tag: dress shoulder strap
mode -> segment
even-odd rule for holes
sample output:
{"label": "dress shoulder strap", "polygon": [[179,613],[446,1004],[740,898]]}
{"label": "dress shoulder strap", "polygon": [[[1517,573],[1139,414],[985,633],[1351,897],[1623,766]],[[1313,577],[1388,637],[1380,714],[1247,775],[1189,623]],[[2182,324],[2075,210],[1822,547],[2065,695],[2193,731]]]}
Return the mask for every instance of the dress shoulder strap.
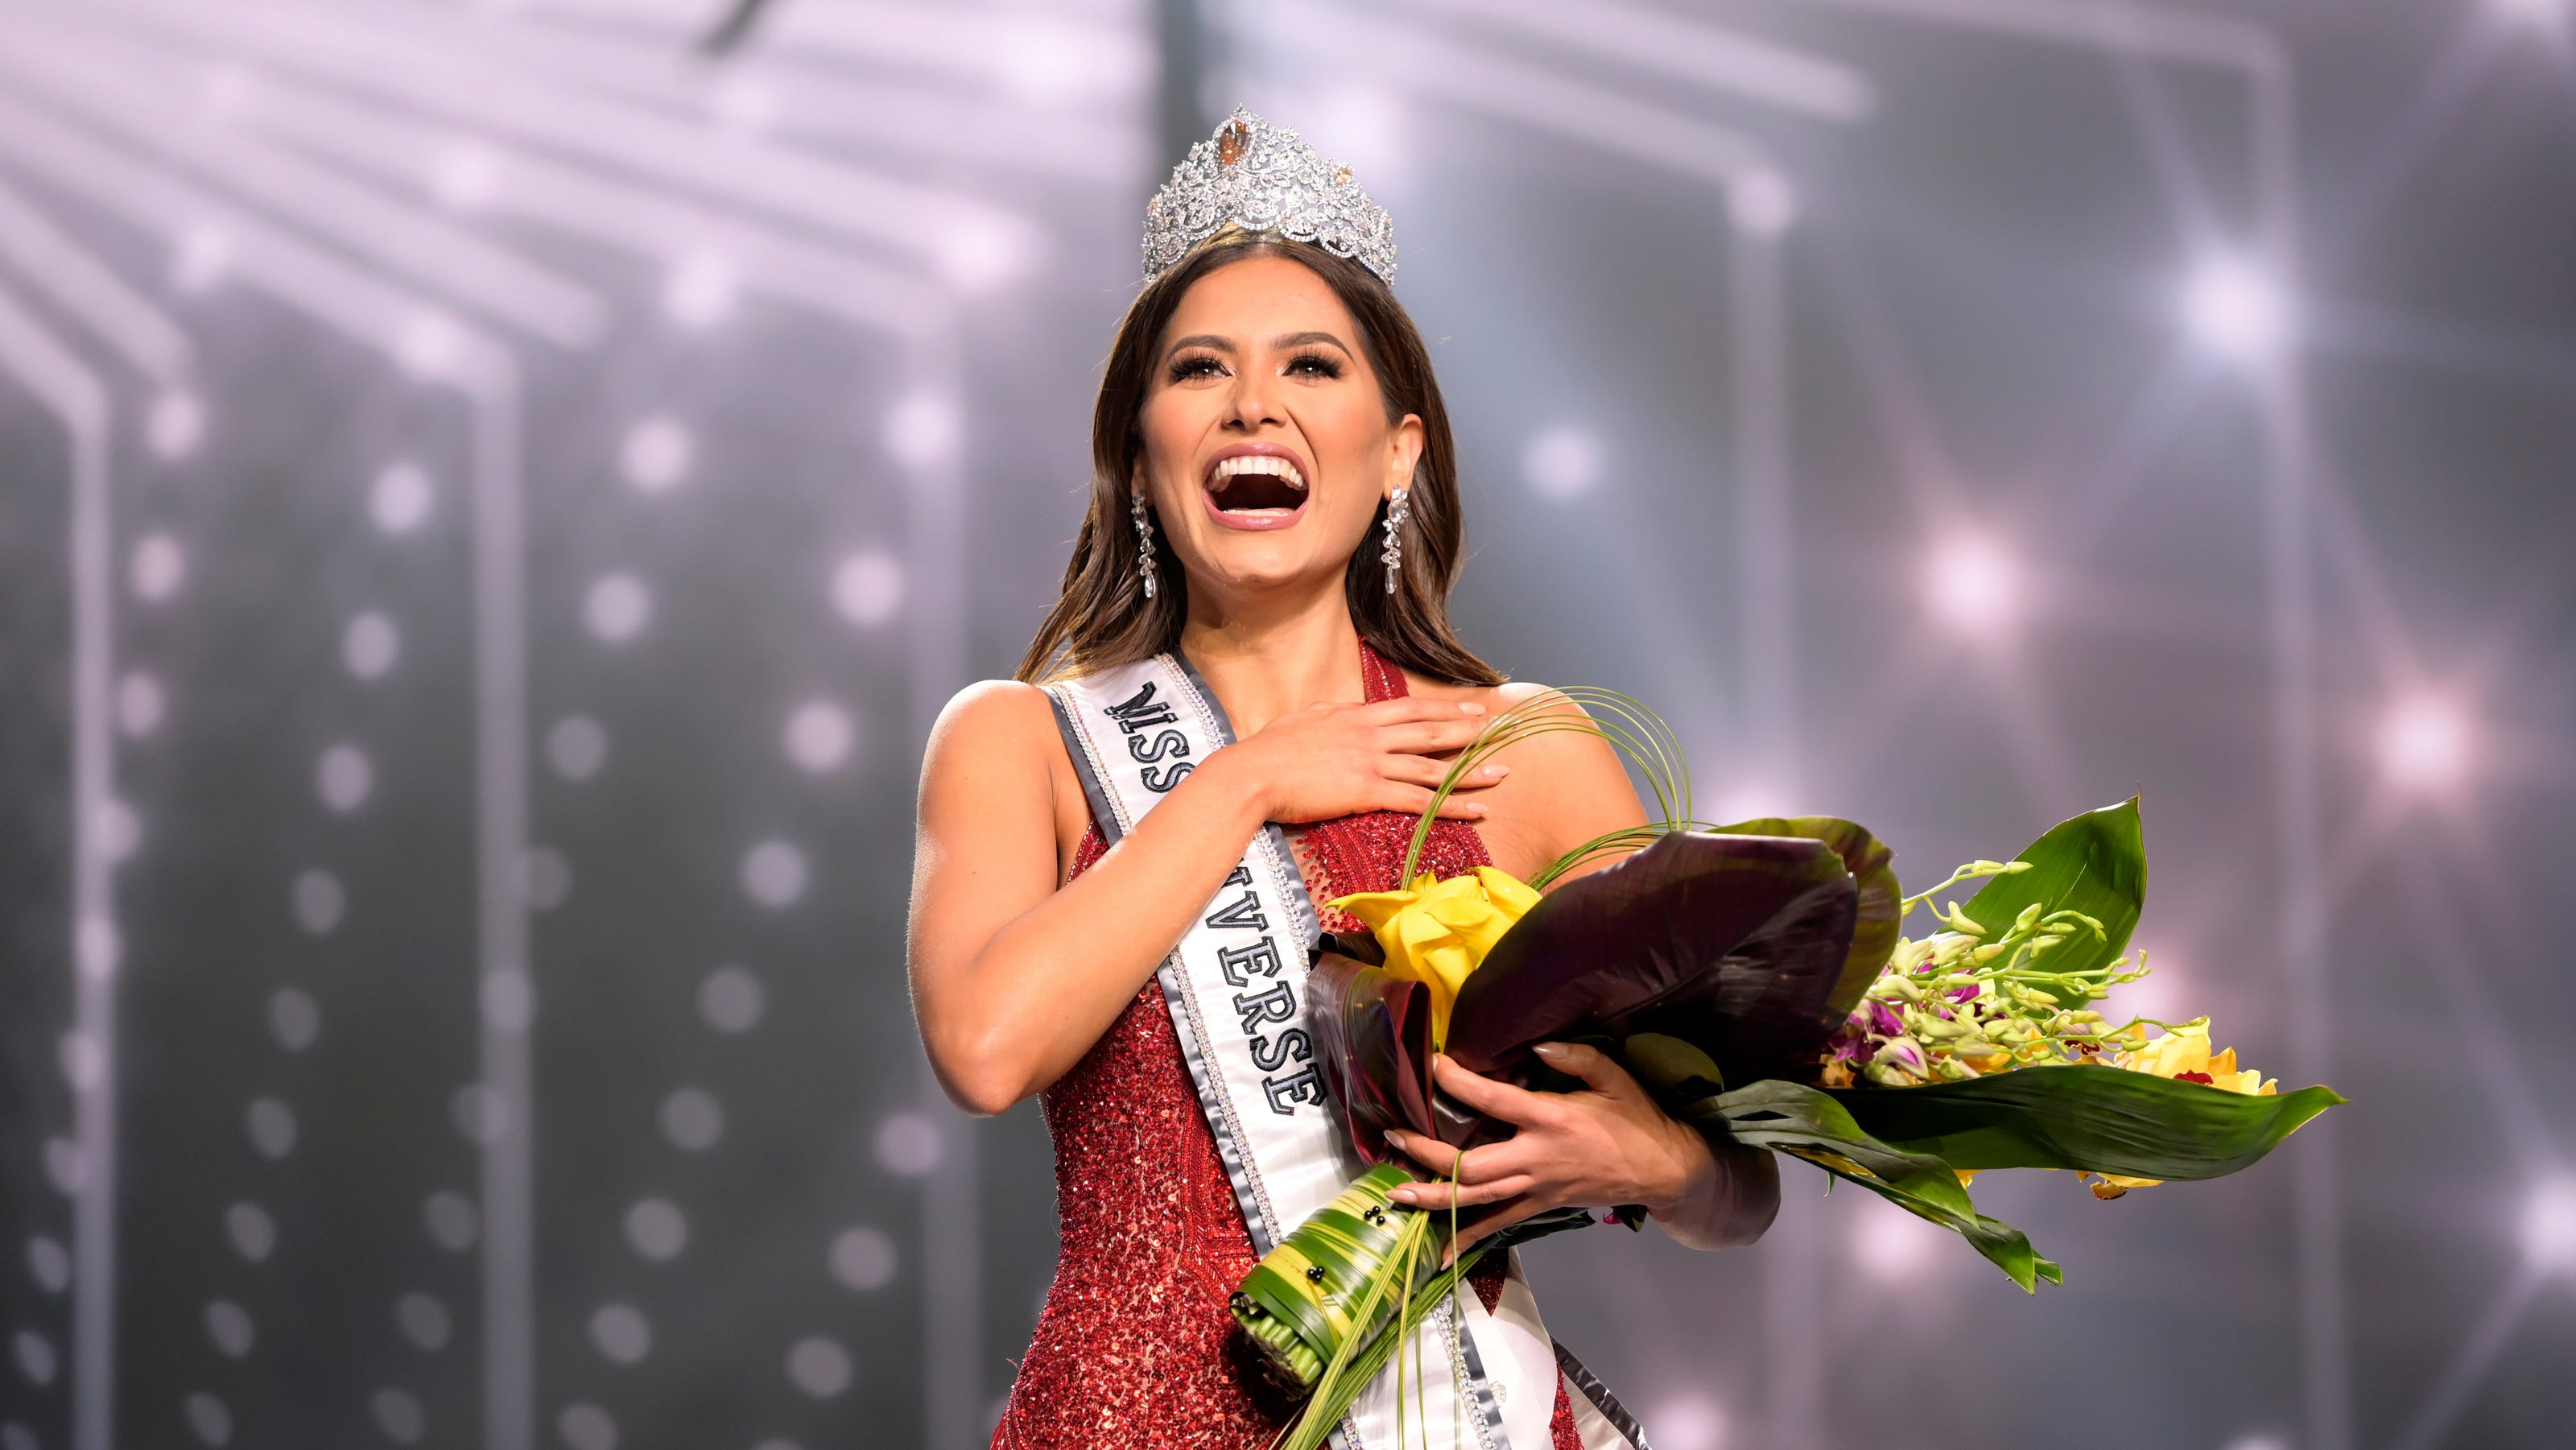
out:
{"label": "dress shoulder strap", "polygon": [[1363,637],[1360,644],[1365,703],[1409,697],[1409,685],[1400,667],[1389,661]]}

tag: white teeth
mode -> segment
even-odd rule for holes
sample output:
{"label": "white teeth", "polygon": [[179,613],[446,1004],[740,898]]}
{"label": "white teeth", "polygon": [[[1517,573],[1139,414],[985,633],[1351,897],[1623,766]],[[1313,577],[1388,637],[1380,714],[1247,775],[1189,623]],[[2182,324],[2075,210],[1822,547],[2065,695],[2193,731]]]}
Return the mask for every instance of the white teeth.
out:
{"label": "white teeth", "polygon": [[1219,481],[1242,474],[1255,473],[1277,476],[1294,488],[1302,490],[1308,486],[1292,460],[1273,455],[1235,455],[1220,461],[1212,472],[1212,481]]}

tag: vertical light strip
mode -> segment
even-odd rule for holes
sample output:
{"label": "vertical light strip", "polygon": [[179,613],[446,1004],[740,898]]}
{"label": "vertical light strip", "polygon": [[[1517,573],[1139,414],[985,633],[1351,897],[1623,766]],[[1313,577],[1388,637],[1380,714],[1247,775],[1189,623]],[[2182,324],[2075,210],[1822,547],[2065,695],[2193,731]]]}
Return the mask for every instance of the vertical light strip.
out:
{"label": "vertical light strip", "polygon": [[[1795,577],[1787,468],[1786,336],[1781,253],[1786,217],[1785,183],[1765,172],[1727,188],[1736,223],[1730,233],[1728,298],[1733,395],[1735,531],[1741,697],[1736,710],[1744,750],[1755,760],[1774,799],[1795,800],[1802,766],[1796,747]],[[1826,1348],[1822,1305],[1826,1291],[1821,1199],[1781,1212],[1765,1235],[1765,1445],[1804,1448],[1823,1443]],[[1806,1181],[1794,1166],[1784,1165],[1789,1190]]]}
{"label": "vertical light strip", "polygon": [[1794,539],[1788,474],[1786,340],[1781,228],[1765,216],[1740,221],[1731,234],[1729,295],[1734,428],[1736,561],[1743,698],[1739,707],[1746,745],[1783,799],[1795,796],[1802,765],[1796,754],[1797,682],[1795,676]]}
{"label": "vertical light strip", "polygon": [[115,1277],[116,1110],[115,987],[119,956],[105,818],[113,794],[114,764],[108,723],[113,619],[107,399],[102,384],[65,345],[45,331],[10,294],[0,291],[0,366],[40,399],[66,430],[71,456],[68,552],[72,579],[72,897],[74,1031],[91,1047],[92,1070],[74,1083],[74,1135],[82,1167],[74,1198],[74,1285],[71,1372],[75,1450],[113,1450]]}
{"label": "vertical light strip", "polygon": [[[2331,1081],[2333,1047],[2324,866],[2315,845],[2323,840],[2311,503],[2314,474],[2304,363],[2294,337],[2269,358],[2259,381],[2266,468],[2266,557],[2271,618],[2276,833],[2283,870],[2279,949],[2286,981],[2290,1068],[2301,1082]],[[2339,1203],[2338,1126],[2319,1121],[2316,1138],[2293,1157],[2306,1444],[2314,1450],[2348,1450],[2352,1443],[2347,1312]],[[2268,50],[2255,53],[2245,66],[2253,94],[2251,149],[2263,251],[2279,293],[2300,296],[2294,92],[2288,64]]]}
{"label": "vertical light strip", "polygon": [[[472,416],[472,570],[475,610],[478,987],[530,969],[529,924],[521,874],[528,837],[525,576],[518,375],[513,359],[497,350],[468,386]],[[529,1028],[478,1012],[482,1081],[502,1128],[481,1146],[486,1450],[533,1450],[535,1435],[533,1267],[534,1240],[532,1047]]]}
{"label": "vertical light strip", "polygon": [[[952,326],[915,346],[909,371],[911,395],[901,406],[945,410],[946,426],[923,429],[933,437],[914,439],[902,460],[908,486],[906,521],[910,581],[908,669],[915,739],[923,741],[949,696],[965,683],[968,651],[965,526],[965,474],[959,454],[962,439],[959,341]],[[937,1126],[940,1149],[935,1165],[923,1178],[922,1247],[924,1435],[928,1450],[974,1450],[983,1427],[982,1261],[979,1141],[971,1120],[948,1100],[925,1060],[920,1078],[924,1114]]]}

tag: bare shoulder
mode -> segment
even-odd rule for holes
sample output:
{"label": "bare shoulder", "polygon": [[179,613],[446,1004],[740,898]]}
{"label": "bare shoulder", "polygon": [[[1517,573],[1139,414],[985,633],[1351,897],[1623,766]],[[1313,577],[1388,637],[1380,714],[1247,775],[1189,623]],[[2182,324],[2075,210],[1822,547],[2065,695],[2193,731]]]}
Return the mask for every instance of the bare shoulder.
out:
{"label": "bare shoulder", "polygon": [[1049,696],[1037,686],[1014,680],[988,680],[967,686],[951,699],[932,728],[923,768],[921,804],[925,828],[937,821],[970,831],[986,831],[1020,821],[1052,837],[1061,871],[1070,863],[1089,820],[1088,807],[1056,723]]}
{"label": "bare shoulder", "polygon": [[1018,680],[983,680],[964,687],[946,704],[932,728],[931,743],[934,756],[958,747],[986,747],[1004,745],[1020,740],[1052,739],[1055,734],[1049,700],[1041,688]]}
{"label": "bare shoulder", "polygon": [[924,788],[1008,781],[1025,787],[1030,781],[1070,773],[1070,763],[1058,734],[1048,696],[1037,686],[1014,680],[986,680],[964,687],[949,701],[932,727],[924,766]]}
{"label": "bare shoulder", "polygon": [[[1509,681],[1493,686],[1463,685],[1423,679],[1408,672],[1408,684],[1413,695],[1478,704],[1493,718],[1527,705],[1532,719],[1558,715],[1570,724],[1590,718],[1580,705],[1548,685],[1527,681]],[[1607,741],[1587,729],[1531,731],[1507,748],[1503,758],[1517,770],[1528,764],[1559,772],[1575,771],[1597,781],[1599,772],[1623,773],[1616,752]]]}
{"label": "bare shoulder", "polygon": [[[1511,769],[1508,778],[1479,796],[1491,813],[1478,827],[1499,866],[1525,876],[1565,851],[1607,832],[1644,821],[1644,813],[1615,748],[1591,729],[1571,728],[1528,732],[1501,750],[1497,759]],[[1516,681],[1488,687],[1419,682],[1417,693],[1482,704],[1492,717],[1520,707],[1540,718],[1559,717],[1571,725],[1589,718],[1577,703],[1546,685]]]}

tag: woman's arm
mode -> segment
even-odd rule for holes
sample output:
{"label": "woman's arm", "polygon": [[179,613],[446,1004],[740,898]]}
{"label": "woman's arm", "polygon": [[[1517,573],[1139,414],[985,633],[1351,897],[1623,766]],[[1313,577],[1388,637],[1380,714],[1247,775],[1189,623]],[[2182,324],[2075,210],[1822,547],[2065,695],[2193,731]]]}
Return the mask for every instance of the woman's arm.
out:
{"label": "woman's arm", "polygon": [[[1060,788],[1078,792],[1044,692],[1025,684],[994,682],[971,687],[952,701],[932,730],[921,790],[908,947],[914,1008],[933,1067],[950,1098],[972,1113],[996,1114],[1051,1084],[1089,1051],[1211,897],[1264,820],[1315,820],[1363,809],[1422,810],[1444,766],[1429,756],[1463,747],[1482,720],[1482,707],[1429,699],[1314,706],[1281,716],[1252,738],[1207,757],[1093,869],[1061,888],[1056,808]],[[1472,800],[1452,799],[1443,814],[1473,819],[1484,813]]]}

